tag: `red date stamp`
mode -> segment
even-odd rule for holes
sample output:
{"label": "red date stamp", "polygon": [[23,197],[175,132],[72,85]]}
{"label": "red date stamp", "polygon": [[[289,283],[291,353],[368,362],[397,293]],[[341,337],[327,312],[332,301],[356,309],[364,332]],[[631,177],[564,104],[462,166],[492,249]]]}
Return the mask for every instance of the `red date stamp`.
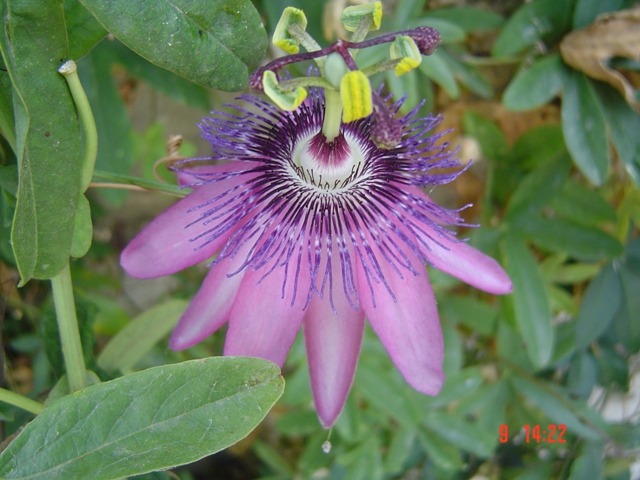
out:
{"label": "red date stamp", "polygon": [[[545,428],[540,425],[527,425],[529,424],[523,426],[524,434],[524,439],[525,443],[567,443],[564,438],[567,428],[565,424],[549,424]],[[509,438],[509,430],[507,424],[502,424],[499,428],[499,440],[502,444],[508,442]]]}

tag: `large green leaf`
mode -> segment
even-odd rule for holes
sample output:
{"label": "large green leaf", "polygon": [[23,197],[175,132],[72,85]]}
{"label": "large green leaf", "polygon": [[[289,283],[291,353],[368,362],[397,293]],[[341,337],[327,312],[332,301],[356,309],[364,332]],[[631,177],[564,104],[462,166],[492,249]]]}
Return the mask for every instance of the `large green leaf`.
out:
{"label": "large green leaf", "polygon": [[205,88],[176,75],[149,62],[117,41],[111,41],[109,46],[114,56],[114,60],[118,63],[122,64],[131,75],[145,81],[153,88],[176,101],[192,107],[201,109],[207,112],[211,110],[211,104],[209,96],[210,92]]}
{"label": "large green leaf", "polygon": [[68,261],[72,240],[76,207],[80,194],[80,180],[82,163],[81,144],[75,107],[64,78],[57,71],[60,64],[69,54],[62,1],[35,2],[25,1],[0,2],[0,10],[3,26],[0,48],[14,87],[14,110],[16,126],[16,153],[19,159],[19,184],[16,209],[11,237],[22,284],[34,277],[44,279],[54,277]]}
{"label": "large green leaf", "polygon": [[261,359],[238,357],[216,357],[153,368],[90,387],[58,400],[32,421],[0,456],[0,477],[7,479],[29,479],[34,480],[84,478],[95,480],[119,478],[172,467],[194,461],[235,443],[249,433],[264,417],[283,391],[284,382],[276,365]]}
{"label": "large green leaf", "polygon": [[79,59],[92,49],[100,40],[107,35],[107,32],[102,26],[88,10],[77,0],[64,0],[65,20],[69,41],[69,58],[75,61]]}
{"label": "large green leaf", "polygon": [[80,0],[83,4],[100,22],[112,34],[130,48],[151,62],[206,87],[232,91],[242,90],[247,85],[250,69],[258,65],[264,54],[267,43],[266,35],[257,12],[249,0],[218,0],[214,2],[201,0],[161,0],[150,2],[142,0]]}
{"label": "large green leaf", "polygon": [[554,346],[554,332],[551,321],[551,314],[548,297],[538,268],[535,259],[527,248],[523,241],[514,235],[508,235],[504,242],[504,250],[507,269],[513,284],[512,302],[521,336],[525,344],[529,357],[537,367],[543,367],[549,362]]}
{"label": "large green leaf", "polygon": [[519,71],[505,91],[503,97],[503,103],[507,109],[515,111],[529,110],[545,104],[554,98],[561,90],[565,80],[566,73],[568,69],[564,64],[559,54],[553,54],[537,60],[529,67]]}
{"label": "large green leaf", "polygon": [[576,165],[593,184],[599,185],[607,178],[610,161],[610,154],[605,119],[603,109],[591,83],[584,74],[573,71],[567,77],[564,88],[561,113],[565,141]]}

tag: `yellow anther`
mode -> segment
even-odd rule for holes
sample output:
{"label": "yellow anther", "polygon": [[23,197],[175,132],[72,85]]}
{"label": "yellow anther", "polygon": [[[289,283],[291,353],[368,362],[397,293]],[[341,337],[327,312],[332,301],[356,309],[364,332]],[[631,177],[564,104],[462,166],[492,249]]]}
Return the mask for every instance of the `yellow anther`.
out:
{"label": "yellow anther", "polygon": [[303,30],[306,29],[307,21],[305,14],[302,10],[292,7],[287,7],[283,12],[274,32],[272,41],[274,45],[280,48],[291,55],[299,52],[298,40],[296,40],[289,34],[288,29],[291,25],[296,24],[300,26]]}
{"label": "yellow anther", "polygon": [[343,107],[343,122],[348,123],[366,117],[371,114],[373,110],[371,88],[369,80],[365,74],[358,70],[349,72],[342,77],[340,91],[341,100]]}
{"label": "yellow anther", "polygon": [[418,67],[420,63],[410,57],[405,57],[395,66],[394,71],[397,76],[401,76]]}
{"label": "yellow anther", "polygon": [[380,28],[382,16],[382,5],[380,1],[374,3],[347,7],[343,11],[341,18],[345,30],[352,32],[356,31],[362,20],[366,15],[372,15],[372,22],[370,30],[377,30]]}

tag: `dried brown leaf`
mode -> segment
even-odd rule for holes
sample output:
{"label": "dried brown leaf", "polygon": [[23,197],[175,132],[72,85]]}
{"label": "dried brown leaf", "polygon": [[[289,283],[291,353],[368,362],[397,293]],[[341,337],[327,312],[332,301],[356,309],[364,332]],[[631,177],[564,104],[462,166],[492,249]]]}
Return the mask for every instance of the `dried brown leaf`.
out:
{"label": "dried brown leaf", "polygon": [[626,57],[636,61],[640,59],[640,6],[631,9],[600,15],[594,23],[584,28],[570,33],[561,42],[560,49],[563,59],[567,64],[591,77],[608,83],[619,91],[630,105],[636,109],[640,107],[635,97],[635,89],[624,75],[608,66],[607,61],[615,57]]}

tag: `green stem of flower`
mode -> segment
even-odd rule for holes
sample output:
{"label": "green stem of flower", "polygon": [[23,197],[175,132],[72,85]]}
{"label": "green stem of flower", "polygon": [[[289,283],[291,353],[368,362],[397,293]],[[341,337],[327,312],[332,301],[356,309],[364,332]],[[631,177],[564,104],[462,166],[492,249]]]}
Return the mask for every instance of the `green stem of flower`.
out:
{"label": "green stem of flower", "polygon": [[340,133],[340,127],[342,119],[342,108],[343,108],[339,92],[332,89],[328,89],[324,91],[325,97],[325,113],[322,131],[328,143],[331,141]]}
{"label": "green stem of flower", "polygon": [[82,192],[86,191],[91,181],[96,160],[98,143],[97,131],[93,114],[88,99],[78,76],[76,63],[71,59],[62,65],[58,70],[65,78],[69,87],[77,109],[84,133],[84,156],[82,174]]}
{"label": "green stem of flower", "polygon": [[71,393],[80,390],[85,387],[86,374],[85,365],[74,300],[71,275],[68,263],[51,281],[58,324],[67,376]]}
{"label": "green stem of flower", "polygon": [[[93,182],[98,183],[103,183],[103,182],[127,185],[133,185],[152,191],[168,193],[182,197],[184,197],[189,194],[192,190],[188,188],[182,188],[176,185],[149,180],[131,176],[104,171],[97,170],[94,171]],[[118,188],[116,185],[111,188]]]}
{"label": "green stem of flower", "polygon": [[279,89],[284,92],[291,92],[295,90],[299,87],[319,87],[325,89],[334,89],[333,85],[323,77],[297,77],[289,80],[285,80],[278,84]]}
{"label": "green stem of flower", "polygon": [[[314,38],[305,31],[300,25],[296,24],[291,24],[287,29],[288,33],[305,48],[308,52],[312,52],[321,50],[321,46],[316,42]],[[315,61],[322,73],[324,67],[325,61],[325,57],[316,58]]]}
{"label": "green stem of flower", "polygon": [[350,42],[360,42],[364,40],[370,31],[371,27],[373,23],[373,17],[370,13],[361,19],[360,23],[357,28],[353,33],[350,38]]}
{"label": "green stem of flower", "polygon": [[45,410],[45,406],[40,403],[29,398],[9,390],[0,387],[0,401],[10,404],[37,415],[41,413]]}

